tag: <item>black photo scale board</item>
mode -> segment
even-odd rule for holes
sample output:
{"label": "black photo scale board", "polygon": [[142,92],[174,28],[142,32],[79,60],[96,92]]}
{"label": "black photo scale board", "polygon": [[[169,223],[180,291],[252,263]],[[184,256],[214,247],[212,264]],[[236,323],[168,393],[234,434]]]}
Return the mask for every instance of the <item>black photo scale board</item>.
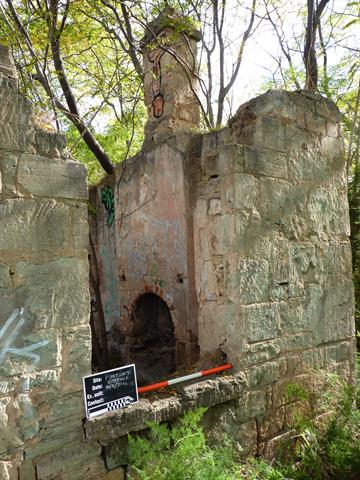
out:
{"label": "black photo scale board", "polygon": [[133,403],[138,402],[138,396],[136,375],[135,364],[125,366],[83,377],[84,397],[85,401],[86,413],[87,418],[91,418],[120,408],[124,408]]}

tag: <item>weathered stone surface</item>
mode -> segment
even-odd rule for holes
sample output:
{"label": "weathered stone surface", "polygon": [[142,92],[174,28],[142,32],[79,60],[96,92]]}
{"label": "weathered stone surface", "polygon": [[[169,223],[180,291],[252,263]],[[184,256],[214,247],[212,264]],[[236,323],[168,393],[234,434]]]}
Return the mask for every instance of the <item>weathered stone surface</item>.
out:
{"label": "weathered stone surface", "polygon": [[52,327],[72,327],[76,329],[76,326],[88,324],[89,300],[88,286],[85,282],[88,277],[88,264],[86,258],[74,260],[73,258],[60,258],[41,265],[22,262],[16,265],[16,275],[22,282],[16,293],[20,296],[25,292],[28,294],[26,299],[22,304],[33,320],[36,330],[48,329]]}
{"label": "weathered stone surface", "polygon": [[18,154],[14,153],[2,152],[0,154],[0,164],[2,172],[1,176],[2,180],[1,182],[2,186],[2,192],[4,196],[16,196],[17,192],[17,184],[16,177],[18,162]]}
{"label": "weathered stone surface", "polygon": [[51,132],[43,130],[37,130],[35,134],[35,142],[36,148],[38,155],[42,156],[46,156],[51,158],[55,157],[59,157],[62,152],[66,146],[66,139],[65,135],[55,132]]}
{"label": "weathered stone surface", "polygon": [[246,258],[248,259],[240,258],[238,265],[238,271],[236,272],[239,277],[239,296],[241,303],[245,305],[248,304],[266,302],[269,298],[269,287],[268,283],[269,271],[269,266],[266,260],[259,258]]}
{"label": "weathered stone surface", "polygon": [[236,417],[238,422],[243,423],[250,419],[258,417],[264,415],[267,407],[266,394],[264,390],[254,390],[239,398],[237,402],[237,413]]}
{"label": "weathered stone surface", "polygon": [[[245,104],[225,129],[202,136],[183,133],[173,137],[173,128],[184,130],[196,124],[198,112],[193,107],[193,97],[182,71],[166,53],[159,61],[146,51],[145,99],[151,116],[147,126],[145,150],[103,181],[92,196],[97,218],[93,225],[106,327],[112,334],[110,345],[114,358],[126,359],[138,298],[150,294],[167,306],[176,344],[176,366],[194,361],[198,352],[210,354],[220,349],[241,373],[209,380],[185,387],[180,395],[151,402],[144,399],[131,407],[85,422],[86,441],[82,423],[84,412],[81,378],[90,372],[91,337],[88,323],[89,307],[87,248],[88,239],[85,170],[64,152],[64,138],[55,133],[36,130],[31,123],[31,105],[17,92],[15,81],[0,74],[0,215],[4,218],[0,235],[0,437],[6,451],[5,460],[13,460],[12,471],[4,461],[0,475],[7,479],[30,480],[35,475],[39,480],[124,478],[126,433],[145,430],[148,421],[171,421],[187,411],[203,406],[209,407],[204,422],[214,436],[227,433],[249,451],[273,456],[277,437],[285,428],[289,411],[288,385],[295,381],[308,389],[313,379],[307,368],[321,368],[336,371],[351,381],[354,369],[353,297],[345,168],[338,110],[316,94],[271,91]],[[159,80],[166,91],[154,99]],[[169,67],[160,78],[158,68]],[[179,42],[180,53],[186,44]]]}
{"label": "weathered stone surface", "polygon": [[18,95],[17,88],[17,81],[0,74],[0,141],[1,149],[7,149],[11,151],[15,151],[28,150],[32,142],[34,134],[32,129],[31,120],[32,111],[30,102],[23,95]]}
{"label": "weathered stone surface", "polygon": [[11,200],[7,200],[0,204],[0,214],[3,227],[0,232],[0,251],[4,251],[13,252],[15,258],[20,258],[28,252],[32,254],[38,251],[56,254],[63,252],[67,248],[72,247],[72,242],[71,235],[72,231],[71,216],[71,209],[68,205],[51,200],[42,200],[15,199]]}
{"label": "weathered stone surface", "polygon": [[122,468],[116,468],[116,469],[111,471],[106,474],[105,479],[106,480],[124,480],[125,478],[125,470]]}
{"label": "weathered stone surface", "polygon": [[209,407],[236,399],[245,393],[247,389],[247,384],[243,373],[240,372],[234,375],[222,377],[212,380],[206,380],[196,384],[184,387],[183,394],[180,396],[164,398],[151,403],[147,400],[143,400],[125,409],[96,418],[87,420],[85,426],[86,437],[89,439],[95,439],[99,441],[105,441],[110,438],[118,438],[132,431],[141,431],[147,427],[147,423],[153,421],[160,422],[174,419],[188,411],[201,407]]}
{"label": "weathered stone surface", "polygon": [[78,199],[85,200],[89,197],[86,184],[86,170],[83,164],[70,160],[50,159],[43,157],[39,157],[32,155],[22,155],[19,160],[18,175],[18,182],[22,190],[36,196],[58,198]]}
{"label": "weathered stone surface", "polygon": [[2,45],[0,45],[0,72],[12,78],[17,78],[17,71],[15,65],[14,60],[10,52],[10,48],[6,46]]}
{"label": "weathered stone surface", "polygon": [[122,465],[127,465],[129,462],[128,441],[128,437],[124,436],[116,439],[107,443],[103,448],[103,454],[105,461],[106,466],[108,470],[112,470]]}
{"label": "weathered stone surface", "polygon": [[[226,343],[226,347],[233,347],[235,351],[239,352],[242,350],[241,346],[244,341],[243,334],[245,330],[243,322],[239,322],[235,304],[218,304],[215,302],[205,302],[199,312],[199,335],[203,339],[201,344],[203,353],[208,353],[223,347]],[[223,318],[226,328],[220,325],[218,319]]]}
{"label": "weathered stone surface", "polygon": [[243,307],[240,314],[244,318],[249,330],[249,342],[256,342],[264,340],[269,340],[278,337],[280,319],[279,308],[278,304],[258,304],[258,305]]}
{"label": "weathered stone surface", "polygon": [[252,368],[249,373],[249,383],[252,388],[275,383],[279,379],[285,375],[287,370],[287,363],[285,358],[282,358],[281,360],[268,362],[258,366]]}
{"label": "weathered stone surface", "polygon": [[42,480],[51,480],[55,478],[70,478],[73,480],[96,480],[105,478],[106,472],[105,466],[99,460],[101,446],[96,442],[87,442],[82,444],[77,443],[72,445],[71,444],[48,455],[39,459],[36,463],[36,470],[38,478]]}
{"label": "weathered stone surface", "polygon": [[0,461],[0,478],[3,480],[18,480],[18,471],[16,467],[9,461]]}
{"label": "weathered stone surface", "polygon": [[268,176],[273,177],[277,177],[285,179],[287,178],[287,155],[284,153],[274,152],[267,150],[260,150],[255,147],[245,147],[245,171],[248,173]]}
{"label": "weathered stone surface", "polygon": [[[91,342],[88,323],[89,319],[88,266],[87,252],[88,238],[87,215],[87,190],[84,168],[73,161],[58,158],[64,146],[64,138],[37,130],[35,142],[31,105],[17,90],[15,81],[0,74],[0,157],[1,187],[0,214],[1,218],[0,241],[1,260],[0,269],[0,476],[3,480],[88,479],[99,480],[106,477],[106,470],[100,456],[100,445],[89,442],[84,447],[82,425],[83,409],[82,376],[90,371]],[[33,199],[34,195],[45,196],[45,199]]]}

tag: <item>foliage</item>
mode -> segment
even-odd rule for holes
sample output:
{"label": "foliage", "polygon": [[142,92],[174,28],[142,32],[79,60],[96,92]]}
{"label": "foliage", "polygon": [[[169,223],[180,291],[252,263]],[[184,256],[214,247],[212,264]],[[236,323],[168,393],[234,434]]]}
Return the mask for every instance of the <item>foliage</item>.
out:
{"label": "foliage", "polygon": [[225,441],[223,445],[213,448],[207,447],[204,433],[200,423],[201,418],[205,410],[202,409],[189,413],[182,418],[177,425],[170,429],[167,425],[150,424],[150,434],[149,439],[129,436],[131,462],[140,479],[145,480],[155,479],[160,480],[234,480],[238,478],[234,452],[229,443]]}
{"label": "foliage", "polygon": [[[134,155],[141,149],[144,137],[144,129],[145,107],[141,104],[137,106],[135,115],[131,112],[124,116],[121,122],[116,121],[110,122],[101,133],[93,132],[97,140],[108,153],[111,157],[114,164],[117,164]],[[66,132],[67,142],[72,155],[79,161],[86,165],[88,172],[88,178],[90,183],[95,184],[104,176],[104,172],[99,163],[91,154],[85,144],[79,140],[79,135],[75,127],[70,125]]]}
{"label": "foliage", "polygon": [[[293,434],[284,445],[286,454],[281,456],[282,462],[269,464],[263,460],[252,458],[245,460],[240,460],[239,451],[231,442],[224,439],[220,446],[212,447],[208,445],[200,421],[205,410],[199,410],[186,414],[179,423],[171,428],[167,425],[151,423],[149,438],[129,436],[130,448],[130,457],[133,469],[141,480],[293,480],[329,480],[333,479],[350,480],[358,479],[360,474],[360,431],[359,390],[342,382],[336,374],[314,376],[315,380],[320,379],[316,394],[322,390],[323,381],[327,381],[327,388],[331,387],[330,394],[318,399],[316,407],[325,412],[330,412],[323,425],[313,418],[313,408],[307,409],[300,407],[298,414],[293,416],[295,420]],[[292,383],[288,388],[288,401],[310,402],[314,397],[314,392]]]}
{"label": "foliage", "polygon": [[330,412],[329,417],[325,421],[325,428],[317,421],[304,416],[297,416],[296,433],[292,440],[295,440],[290,467],[283,466],[282,471],[284,475],[294,480],[316,480],[337,479],[350,480],[359,478],[360,472],[360,434],[359,383],[357,388],[345,383],[336,375],[329,376],[332,387],[322,406],[324,412]]}

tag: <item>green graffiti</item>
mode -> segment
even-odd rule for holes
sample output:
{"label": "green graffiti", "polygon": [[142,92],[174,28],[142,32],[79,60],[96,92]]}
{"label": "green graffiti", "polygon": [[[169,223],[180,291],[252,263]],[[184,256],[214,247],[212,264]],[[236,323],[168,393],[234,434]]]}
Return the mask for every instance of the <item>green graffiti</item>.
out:
{"label": "green graffiti", "polygon": [[107,225],[110,226],[112,225],[115,219],[114,195],[110,186],[106,186],[102,188],[101,193],[101,200],[104,205],[108,215],[107,216]]}

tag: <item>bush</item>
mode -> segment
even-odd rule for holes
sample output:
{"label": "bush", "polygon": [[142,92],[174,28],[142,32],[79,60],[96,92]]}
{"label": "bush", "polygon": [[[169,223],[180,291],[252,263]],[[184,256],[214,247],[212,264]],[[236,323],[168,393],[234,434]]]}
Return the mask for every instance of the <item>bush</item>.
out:
{"label": "bush", "polygon": [[186,415],[180,420],[178,425],[170,429],[167,425],[153,423],[149,424],[150,430],[149,439],[129,436],[130,456],[131,463],[141,480],[231,480],[240,479],[236,473],[238,469],[234,451],[229,442],[224,441],[224,444],[215,449],[207,446],[204,432],[199,423],[205,410],[199,409]]}
{"label": "bush", "polygon": [[[286,457],[286,463],[270,465],[262,460],[256,459],[240,460],[239,450],[231,440],[224,439],[221,445],[215,448],[207,445],[205,435],[200,423],[205,410],[201,409],[187,414],[173,427],[153,423],[149,425],[150,431],[148,438],[134,437],[129,436],[130,458],[133,469],[141,480],[336,480],[355,480],[360,478],[360,429],[359,390],[342,382],[334,375],[327,375],[332,385],[331,396],[325,395],[320,406],[322,411],[332,410],[324,425],[320,427],[317,421],[313,419],[313,405],[308,411],[301,406],[299,415],[295,415],[294,434],[290,440],[291,448],[285,444],[286,451],[292,453]],[[289,387],[289,394],[304,403],[311,401],[314,396],[300,387],[293,385]]]}

